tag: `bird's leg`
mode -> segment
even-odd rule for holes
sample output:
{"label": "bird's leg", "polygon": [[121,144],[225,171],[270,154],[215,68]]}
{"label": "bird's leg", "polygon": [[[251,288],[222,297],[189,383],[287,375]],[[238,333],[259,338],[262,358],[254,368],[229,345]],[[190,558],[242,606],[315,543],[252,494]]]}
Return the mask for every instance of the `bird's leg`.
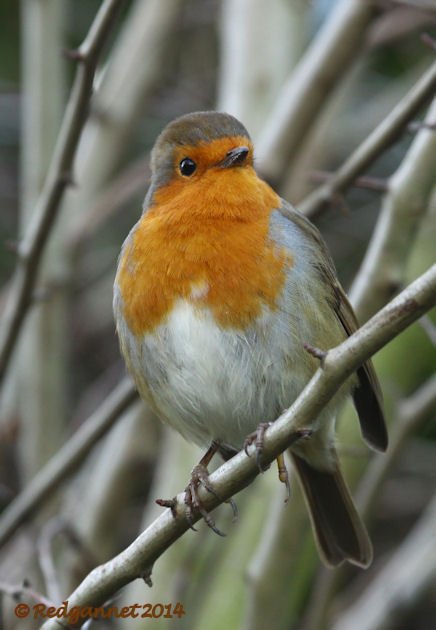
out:
{"label": "bird's leg", "polygon": [[[186,517],[191,528],[196,531],[192,521],[193,512],[197,509],[206,523],[214,532],[221,536],[226,535],[217,528],[213,519],[204,507],[198,493],[199,486],[202,486],[220,501],[223,501],[211,484],[207,467],[213,457],[220,448],[218,443],[212,442],[210,447],[192,471],[190,480],[185,490],[185,494],[184,501],[187,507]],[[170,500],[159,499],[155,501],[157,504],[171,509],[174,518],[177,516],[176,511],[177,500],[174,498]],[[225,502],[230,504],[234,515],[235,520],[238,514],[237,507],[234,500],[230,499]]]}
{"label": "bird's leg", "polygon": [[187,519],[190,525],[191,529],[195,530],[192,521],[193,510],[198,510],[206,523],[214,532],[221,536],[226,536],[216,526],[214,521],[210,515],[205,509],[198,495],[198,489],[202,484],[207,491],[219,498],[217,494],[211,485],[209,479],[209,475],[207,467],[218,449],[218,445],[213,441],[211,445],[200,461],[194,468],[191,473],[191,477],[187,487],[185,489],[185,496],[184,500],[187,507]]}
{"label": "bird's leg", "polygon": [[291,495],[291,491],[288,472],[285,461],[283,452],[276,459],[278,471],[278,475],[280,482],[285,484],[286,491],[286,495],[285,502],[287,502]]}
{"label": "bird's leg", "polygon": [[[192,514],[193,508],[197,508],[208,525],[211,518],[203,508],[197,492],[198,487],[203,484],[206,489],[216,495],[209,482],[209,474],[207,468],[212,458],[218,450],[218,445],[213,441],[209,448],[192,471],[189,483],[185,489],[185,502],[188,507],[187,516],[190,528],[196,531],[192,523]],[[156,503],[161,506],[170,508],[173,518],[176,518],[177,498],[173,497],[172,499],[156,499]],[[200,510],[203,509],[205,514]]]}
{"label": "bird's leg", "polygon": [[[215,533],[221,536],[226,535],[217,528],[213,519],[204,507],[198,494],[198,488],[202,485],[205,489],[216,497],[219,501],[223,501],[211,484],[209,479],[209,475],[207,467],[213,457],[220,448],[219,443],[213,442],[208,450],[192,471],[190,481],[185,490],[185,503],[187,506],[187,518],[191,528],[195,530],[192,524],[192,515],[194,510],[198,510],[206,523]],[[229,499],[226,503],[229,503],[233,512],[234,520],[238,515],[237,506],[233,500]]]}
{"label": "bird's leg", "polygon": [[[256,462],[260,472],[264,472],[269,466],[265,468],[262,463],[262,455],[264,447],[264,436],[266,429],[273,423],[269,422],[270,423],[260,423],[255,431],[247,436],[244,443],[244,450],[248,457],[248,447],[254,443],[256,448]],[[278,470],[278,476],[280,481],[285,484],[287,495],[285,501],[288,501],[290,494],[290,488],[289,477],[285,462],[283,452],[276,459]],[[309,438],[313,431],[309,429],[298,429],[293,435],[292,444],[302,438]]]}

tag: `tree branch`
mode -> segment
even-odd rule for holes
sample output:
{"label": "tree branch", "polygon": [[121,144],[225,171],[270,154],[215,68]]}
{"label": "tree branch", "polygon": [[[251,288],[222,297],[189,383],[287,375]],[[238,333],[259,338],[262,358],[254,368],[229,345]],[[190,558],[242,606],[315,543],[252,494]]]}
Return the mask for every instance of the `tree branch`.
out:
{"label": "tree branch", "polygon": [[104,0],[86,38],[74,55],[79,62],[64,118],[49,170],[41,192],[32,215],[27,231],[18,249],[18,262],[0,329],[0,382],[5,373],[25,317],[32,302],[32,296],[43,252],[56,218],[65,189],[71,182],[71,169],[82,129],[87,116],[97,62],[103,46],[123,0]]}
{"label": "tree branch", "polygon": [[335,195],[342,192],[353,183],[357,176],[363,172],[395,141],[406,126],[434,93],[436,89],[436,62],[431,66],[391,112],[347,159],[343,164],[329,180],[310,194],[298,207],[301,212],[311,218],[316,217]]}
{"label": "tree branch", "polygon": [[382,628],[393,627],[395,622],[408,610],[414,606],[421,596],[426,593],[436,578],[436,494],[430,504],[399,548],[391,557],[378,574],[369,584],[358,599],[345,611],[340,615],[336,622],[331,625],[332,630],[372,630],[376,628]]}
{"label": "tree branch", "polygon": [[397,415],[397,419],[393,425],[389,448],[385,456],[377,455],[371,463],[358,489],[356,501],[363,516],[366,521],[371,518],[372,509],[383,483],[398,457],[408,437],[417,431],[432,410],[436,408],[436,376],[432,376],[412,395],[399,403]]}
{"label": "tree branch", "polygon": [[368,26],[377,13],[376,5],[373,1],[363,2],[359,0],[342,0],[336,4],[311,45],[287,80],[257,144],[257,154],[261,163],[261,171],[271,181],[280,181],[294,159],[300,154],[299,150],[322,107],[338,82],[342,80],[347,70],[353,61],[361,53]]}
{"label": "tree branch", "polygon": [[115,422],[120,415],[137,397],[137,393],[130,380],[125,378],[118,386],[103,402],[100,407],[88,419],[80,428],[34,477],[33,479],[2,513],[0,520],[0,546],[4,544],[34,509],[39,506],[63,480],[76,469],[93,447]]}
{"label": "tree branch", "polygon": [[[389,180],[388,191],[384,198],[378,221],[360,269],[353,284],[350,294],[350,299],[361,321],[365,321],[400,289],[404,282],[405,269],[408,259],[405,253],[409,251],[421,221],[428,209],[429,202],[435,183],[436,161],[436,132],[423,128],[417,135],[398,169]],[[436,118],[436,98],[428,111],[426,122],[434,122]],[[434,63],[435,85],[436,89],[436,63]]]}
{"label": "tree branch", "polygon": [[[291,443],[296,430],[309,426],[325,405],[334,395],[340,385],[366,360],[432,307],[436,304],[436,264],[407,288],[360,329],[340,345],[328,352],[323,363],[291,408],[282,414],[265,433],[265,444],[263,454],[266,463],[271,461]],[[148,575],[157,558],[188,529],[184,494],[177,496],[176,519],[172,516],[170,510],[166,510],[124,551],[107,563],[93,570],[68,598],[69,606],[99,606],[117,590],[135,579]],[[242,451],[211,475],[211,482],[221,499],[200,489],[200,496],[206,509],[210,511],[242,489],[258,474],[253,445],[249,450],[250,458]],[[50,620],[43,625],[45,629],[56,628],[56,621]],[[198,515],[194,515],[194,521],[200,520]]]}
{"label": "tree branch", "polygon": [[[412,395],[399,403],[397,410],[397,420],[392,423],[391,427],[388,451],[384,454],[378,454],[373,457],[358,488],[356,496],[356,503],[363,520],[367,523],[371,521],[373,509],[384,482],[399,456],[408,438],[419,429],[432,410],[436,408],[436,377],[431,377]],[[322,620],[326,619],[327,609],[334,595],[345,581],[349,573],[346,565],[342,565],[332,572],[323,570],[312,601],[310,620],[308,624],[308,630],[318,628]]]}

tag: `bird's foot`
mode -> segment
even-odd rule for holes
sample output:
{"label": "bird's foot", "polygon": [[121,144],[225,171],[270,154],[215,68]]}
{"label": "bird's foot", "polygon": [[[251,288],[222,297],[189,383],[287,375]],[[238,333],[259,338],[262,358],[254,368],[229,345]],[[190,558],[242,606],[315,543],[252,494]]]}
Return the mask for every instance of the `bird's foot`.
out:
{"label": "bird's foot", "polygon": [[[237,520],[238,514],[236,503],[231,499],[224,501],[215,490],[210,481],[207,466],[219,448],[219,444],[213,443],[209,449],[192,471],[190,480],[185,490],[184,502],[186,506],[186,518],[191,529],[197,531],[193,523],[193,517],[195,512],[199,512],[206,524],[219,536],[226,536],[216,525],[214,520],[204,506],[199,494],[199,489],[202,485],[208,492],[214,496],[221,502],[229,503],[233,512],[233,520]],[[170,507],[173,517],[176,518],[177,499],[174,498],[169,500],[161,499],[156,500],[156,503],[164,507]]]}
{"label": "bird's foot", "polygon": [[[264,448],[264,436],[267,429],[272,423],[260,423],[255,431],[247,436],[244,442],[244,447],[245,453],[249,456],[248,451],[248,447],[253,444],[255,444],[256,450],[256,462],[260,472],[264,472],[269,466],[264,466],[262,462],[262,456]],[[283,453],[276,458],[278,470],[278,475],[280,482],[284,483],[286,488],[286,496],[285,503],[290,499],[291,492],[288,473],[285,462]],[[292,443],[302,439],[310,437],[312,434],[312,429],[300,429],[295,431],[293,436]]]}

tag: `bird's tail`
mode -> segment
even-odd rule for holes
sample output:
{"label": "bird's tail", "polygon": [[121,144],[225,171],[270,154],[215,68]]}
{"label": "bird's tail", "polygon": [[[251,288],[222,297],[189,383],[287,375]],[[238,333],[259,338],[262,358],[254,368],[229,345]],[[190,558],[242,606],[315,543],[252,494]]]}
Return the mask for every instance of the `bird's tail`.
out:
{"label": "bird's tail", "polygon": [[321,555],[327,565],[333,567],[338,565],[345,560],[364,568],[368,567],[372,560],[372,546],[366,529],[356,509],[349,491],[337,463],[333,470],[322,471],[313,467],[304,459],[292,452],[291,456],[298,475],[308,509],[317,544]]}

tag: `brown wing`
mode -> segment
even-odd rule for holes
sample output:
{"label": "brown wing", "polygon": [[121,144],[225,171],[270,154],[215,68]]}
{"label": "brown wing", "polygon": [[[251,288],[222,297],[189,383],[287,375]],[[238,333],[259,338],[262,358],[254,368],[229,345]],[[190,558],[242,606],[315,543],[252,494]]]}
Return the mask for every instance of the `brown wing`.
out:
{"label": "brown wing", "polygon": [[[382,451],[386,450],[388,443],[388,438],[382,405],[382,396],[378,380],[371,361],[367,361],[357,371],[358,383],[353,392],[353,399],[359,418],[362,435],[367,442],[374,448]],[[317,248],[323,253],[323,263],[318,266],[319,271],[324,277],[327,285],[331,287],[331,305],[345,331],[348,336],[355,332],[359,326],[353,309],[345,293],[336,276],[334,264],[326,245],[317,228],[303,215],[294,209],[290,205],[283,201],[280,211],[283,215],[298,225],[303,232],[314,240]]]}

